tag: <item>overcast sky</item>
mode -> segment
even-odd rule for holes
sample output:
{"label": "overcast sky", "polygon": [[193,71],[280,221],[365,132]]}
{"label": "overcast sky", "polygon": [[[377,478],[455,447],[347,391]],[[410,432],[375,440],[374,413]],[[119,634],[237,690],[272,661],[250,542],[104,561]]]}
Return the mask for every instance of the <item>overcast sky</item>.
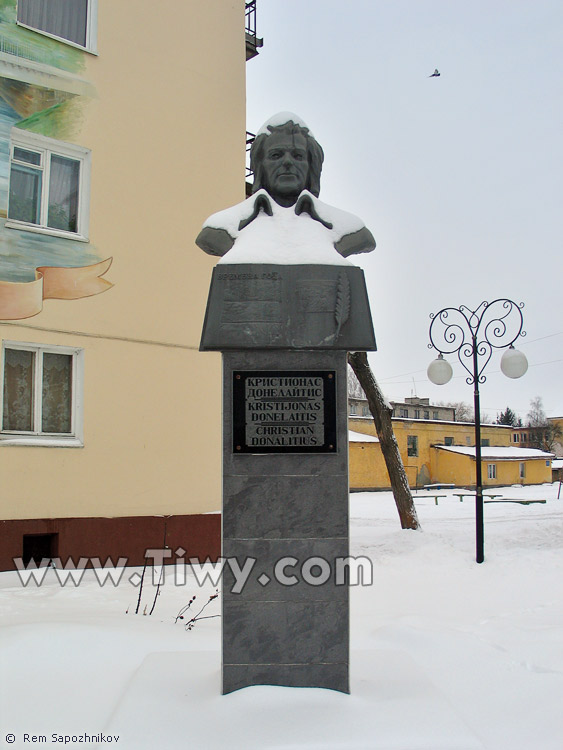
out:
{"label": "overcast sky", "polygon": [[[488,381],[481,386],[482,411],[493,418],[508,405],[525,420],[532,397],[541,396],[548,416],[563,416],[563,3],[559,0],[385,0],[258,0],[257,34],[265,40],[259,56],[247,63],[247,129],[253,133],[274,113],[285,110],[296,112],[306,121],[325,151],[320,199],[361,216],[378,243],[373,254],[350,258],[365,270],[378,349],[369,359],[385,394],[395,401],[414,394],[436,401],[473,401],[473,388],[466,384],[462,367],[450,356],[455,378],[446,386],[436,387],[427,380],[426,369],[436,353],[428,349],[429,314],[447,306],[476,308],[482,301],[505,297],[523,303],[525,337],[515,344],[527,355],[530,367],[523,379],[509,380],[499,370],[501,352],[495,352],[485,371]],[[438,67],[441,77],[428,77]]]}

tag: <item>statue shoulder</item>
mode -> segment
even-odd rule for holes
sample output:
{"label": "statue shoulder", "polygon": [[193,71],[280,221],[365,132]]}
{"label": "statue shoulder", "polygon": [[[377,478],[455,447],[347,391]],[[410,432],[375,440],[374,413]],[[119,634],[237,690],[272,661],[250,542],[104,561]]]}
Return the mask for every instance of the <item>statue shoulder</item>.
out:
{"label": "statue shoulder", "polygon": [[207,253],[216,256],[223,256],[231,249],[240,232],[241,225],[245,225],[256,210],[256,204],[262,194],[267,197],[267,193],[261,189],[254,195],[242,202],[213,214],[206,219],[200,232],[195,241],[198,246]]}
{"label": "statue shoulder", "polygon": [[332,225],[331,231],[335,249],[344,257],[354,254],[370,252],[377,246],[371,232],[357,215],[329,205],[311,195],[315,211],[325,224]]}

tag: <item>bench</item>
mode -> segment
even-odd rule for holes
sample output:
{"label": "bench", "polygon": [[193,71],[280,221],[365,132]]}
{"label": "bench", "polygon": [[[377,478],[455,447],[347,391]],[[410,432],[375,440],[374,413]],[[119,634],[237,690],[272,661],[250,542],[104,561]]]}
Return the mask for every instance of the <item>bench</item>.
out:
{"label": "bench", "polygon": [[[460,502],[463,502],[463,498],[468,496],[471,497],[475,497],[476,492],[466,492],[464,493],[452,493],[456,496],[460,498]],[[502,495],[500,494],[483,494],[483,498],[489,498],[493,499],[498,497],[502,497]],[[486,499],[485,502],[489,502]]]}
{"label": "bench", "polygon": [[507,498],[503,498],[499,500],[486,500],[483,502],[498,503],[513,503],[525,505],[536,504],[545,504],[547,500],[543,499],[521,499]]}
{"label": "bench", "polygon": [[429,494],[419,495],[415,495],[413,499],[426,498],[434,498],[435,500],[435,505],[438,505],[438,499],[447,497],[447,495],[443,494],[427,493]]}

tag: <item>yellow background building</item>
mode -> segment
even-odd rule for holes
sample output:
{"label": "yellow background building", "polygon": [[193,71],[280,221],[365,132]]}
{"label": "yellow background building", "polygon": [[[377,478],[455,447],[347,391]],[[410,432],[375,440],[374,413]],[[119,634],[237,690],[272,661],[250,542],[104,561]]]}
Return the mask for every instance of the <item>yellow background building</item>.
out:
{"label": "yellow background building", "polygon": [[[411,488],[441,483],[459,486],[475,486],[475,452],[474,425],[469,423],[416,420],[393,418],[393,429]],[[497,486],[516,483],[533,484],[551,481],[551,464],[552,454],[516,448],[512,441],[513,428],[507,425],[481,425],[483,486]],[[350,447],[350,485],[353,490],[368,489],[387,489],[391,485],[379,443],[376,439],[375,427],[372,418],[350,417],[349,424],[351,432]]]}

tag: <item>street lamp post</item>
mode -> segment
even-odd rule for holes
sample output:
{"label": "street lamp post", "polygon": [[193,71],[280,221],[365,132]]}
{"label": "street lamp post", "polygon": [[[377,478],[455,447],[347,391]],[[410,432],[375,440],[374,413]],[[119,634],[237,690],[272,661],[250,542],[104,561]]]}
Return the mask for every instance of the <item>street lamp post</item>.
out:
{"label": "street lamp post", "polygon": [[473,311],[463,305],[458,308],[449,307],[429,316],[432,320],[429,331],[430,347],[438,351],[438,357],[428,366],[428,377],[434,383],[440,385],[447,383],[454,372],[448,362],[443,358],[443,354],[457,354],[459,362],[469,374],[465,381],[474,387],[476,486],[476,561],[481,564],[484,560],[484,522],[481,457],[481,430],[479,385],[486,381],[483,371],[491,358],[493,349],[506,349],[501,359],[501,371],[510,378],[519,378],[526,372],[528,365],[525,355],[513,348],[513,343],[520,336],[524,336],[522,311],[523,303],[518,304],[510,300],[502,298],[489,303],[484,301]]}

